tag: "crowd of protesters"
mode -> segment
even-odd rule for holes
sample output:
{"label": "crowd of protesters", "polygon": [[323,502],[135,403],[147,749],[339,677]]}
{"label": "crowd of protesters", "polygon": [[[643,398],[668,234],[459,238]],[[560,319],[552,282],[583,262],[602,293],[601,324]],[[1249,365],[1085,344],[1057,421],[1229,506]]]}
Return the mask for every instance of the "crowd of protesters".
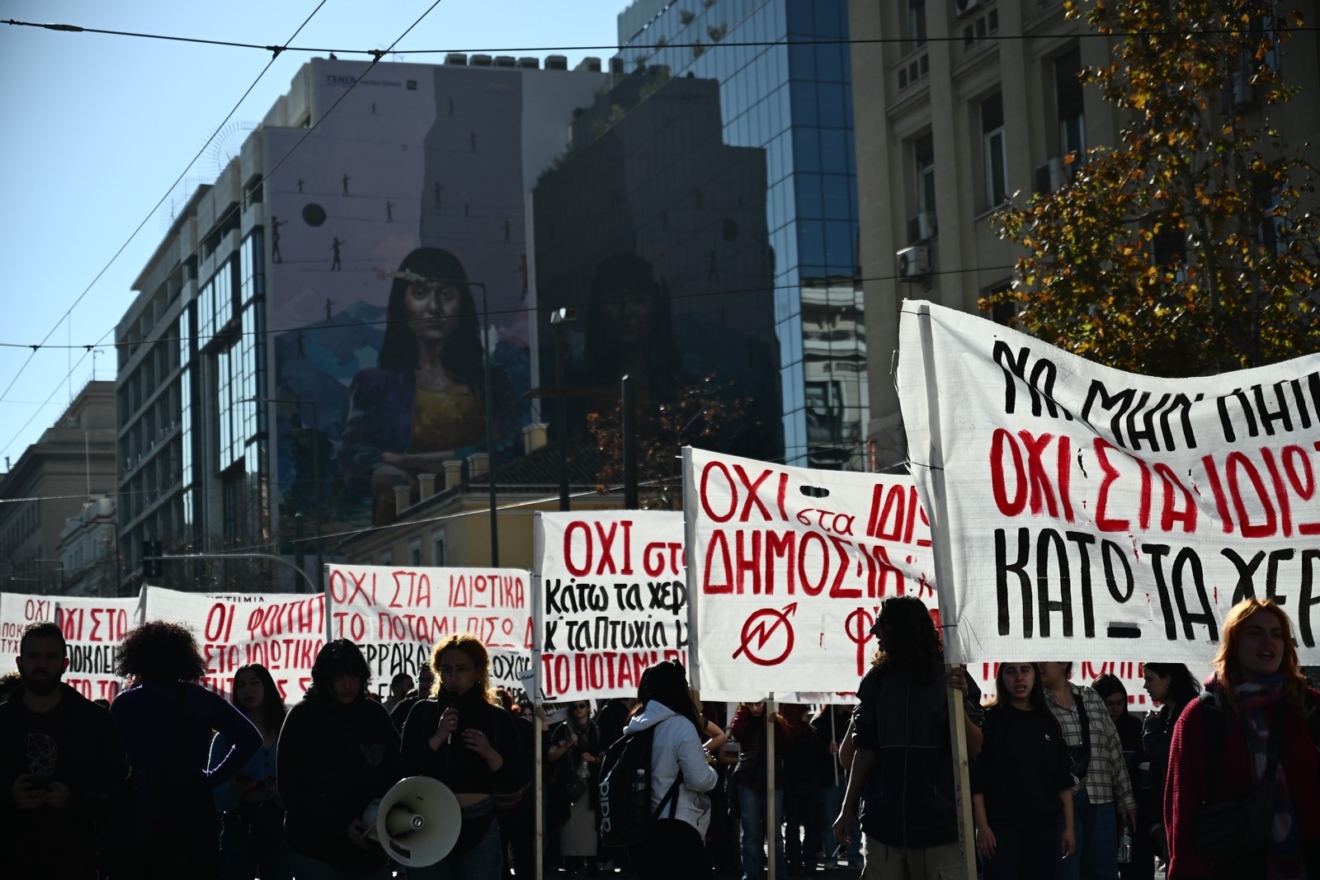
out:
{"label": "crowd of protesters", "polygon": [[[17,674],[0,678],[0,837],[6,876],[54,878],[153,878],[357,880],[531,877],[540,855],[544,875],[760,878],[772,862],[779,877],[831,869],[872,880],[928,880],[966,875],[970,847],[961,842],[956,754],[961,746],[970,765],[975,870],[986,878],[1148,880],[1160,865],[1171,880],[1197,877],[1320,880],[1320,696],[1300,670],[1288,619],[1271,600],[1247,599],[1231,609],[1204,687],[1183,664],[1144,663],[1145,689],[1156,709],[1138,719],[1122,682],[1110,674],[1084,685],[1069,662],[1000,662],[988,701],[965,670],[946,666],[935,625],[921,600],[900,596],[884,602],[873,630],[877,651],[851,705],[765,704],[703,705],[690,690],[683,666],[668,661],[645,670],[635,698],[543,707],[490,685],[488,650],[477,637],[459,633],[440,641],[416,676],[395,675],[383,697],[370,689],[370,670],[358,646],[348,640],[329,641],[317,655],[308,692],[288,707],[268,669],[254,663],[234,671],[229,701],[196,684],[207,670],[188,628],[156,621],[131,630],[119,648],[117,671],[129,684],[107,709],[60,681],[69,663],[63,636],[55,623],[32,623],[22,635]],[[389,859],[365,818],[371,804],[408,775],[432,777],[453,791],[461,816],[456,845],[434,866],[403,868]],[[540,727],[543,837],[538,855],[534,784],[536,729]],[[616,777],[627,771],[639,807],[621,822]],[[953,739],[955,712],[962,716],[960,746]]]}

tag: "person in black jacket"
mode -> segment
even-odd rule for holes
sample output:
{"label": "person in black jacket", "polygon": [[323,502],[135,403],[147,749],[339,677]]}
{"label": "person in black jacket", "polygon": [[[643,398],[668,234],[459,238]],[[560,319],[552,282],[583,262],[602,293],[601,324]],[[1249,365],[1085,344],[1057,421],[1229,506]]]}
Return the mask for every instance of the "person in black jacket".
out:
{"label": "person in black jacket", "polygon": [[56,623],[41,622],[28,625],[21,638],[18,665],[22,682],[0,712],[0,844],[5,872],[12,877],[41,877],[56,880],[96,880],[99,860],[106,855],[96,849],[127,771],[124,752],[109,713],[60,681],[69,664],[64,637]]}
{"label": "person in black jacket", "polygon": [[[192,631],[176,622],[150,621],[131,630],[120,644],[116,660],[117,673],[135,684],[117,696],[109,709],[124,746],[130,769],[130,807],[122,815],[129,820],[115,836],[121,848],[119,877],[203,880],[219,877],[219,827],[212,791],[233,777],[262,746],[262,735],[243,713],[219,695],[196,683],[208,673]],[[212,765],[210,758],[213,731],[223,735],[230,748]]]}
{"label": "person in black jacket", "polygon": [[[1057,872],[1056,853],[1061,851],[1065,859],[1073,855],[1076,847],[1073,812],[1071,761],[1061,727],[1048,706],[1037,669],[1032,663],[1001,663],[996,678],[996,698],[986,714],[983,743],[971,771],[977,849],[987,860],[985,880],[1053,880]],[[1063,832],[1058,834],[1058,814],[1063,813]]]}
{"label": "person in black jacket", "polygon": [[529,778],[512,715],[500,705],[489,685],[489,657],[485,646],[477,636],[465,632],[448,636],[434,647],[430,664],[439,677],[439,687],[433,697],[416,703],[403,727],[402,758],[406,775],[426,775],[441,781],[453,791],[461,808],[462,824],[456,846],[435,866],[409,868],[409,880],[500,880],[503,861],[492,795],[519,791]]}
{"label": "person in black jacket", "polygon": [[1199,697],[1200,685],[1185,664],[1169,663],[1144,663],[1144,687],[1152,701],[1160,705],[1159,711],[1146,714],[1142,730],[1142,744],[1150,762],[1147,776],[1149,791],[1146,799],[1149,835],[1155,852],[1163,862],[1168,860],[1167,842],[1163,820],[1164,795],[1170,745],[1175,726],[1184,708]]}
{"label": "person in black jacket", "polygon": [[295,877],[304,880],[388,880],[390,872],[384,851],[367,836],[370,829],[362,816],[373,800],[381,798],[402,776],[399,759],[399,738],[384,707],[365,697],[370,673],[359,647],[344,638],[328,642],[318,654],[312,670],[313,687],[289,712],[278,739],[278,792],[286,810],[286,836]]}
{"label": "person in black jacket", "polygon": [[942,871],[961,871],[964,858],[960,847],[949,723],[948,687],[963,692],[967,712],[965,726],[969,757],[975,757],[981,744],[979,690],[964,669],[944,674],[939,639],[925,604],[913,595],[885,599],[871,633],[879,639],[880,655],[859,686],[853,733],[854,752],[843,805],[833,831],[839,844],[850,844],[851,828],[860,797],[867,876],[940,877]]}

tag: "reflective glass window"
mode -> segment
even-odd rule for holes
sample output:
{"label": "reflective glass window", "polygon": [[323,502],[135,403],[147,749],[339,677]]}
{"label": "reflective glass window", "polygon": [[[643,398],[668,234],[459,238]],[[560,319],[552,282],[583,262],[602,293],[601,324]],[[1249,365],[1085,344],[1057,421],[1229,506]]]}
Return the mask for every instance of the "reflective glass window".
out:
{"label": "reflective glass window", "polygon": [[796,172],[818,172],[822,170],[820,144],[817,129],[811,127],[799,126],[793,130],[794,160],[794,167]]}
{"label": "reflective glass window", "polygon": [[817,124],[819,119],[817,107],[816,83],[809,81],[795,81],[791,82],[792,98],[792,110],[791,123],[796,126],[813,126]]}
{"label": "reflective glass window", "polygon": [[801,218],[822,218],[827,215],[823,214],[822,199],[822,176],[814,173],[804,173],[800,171],[793,176],[796,184],[797,216]]}

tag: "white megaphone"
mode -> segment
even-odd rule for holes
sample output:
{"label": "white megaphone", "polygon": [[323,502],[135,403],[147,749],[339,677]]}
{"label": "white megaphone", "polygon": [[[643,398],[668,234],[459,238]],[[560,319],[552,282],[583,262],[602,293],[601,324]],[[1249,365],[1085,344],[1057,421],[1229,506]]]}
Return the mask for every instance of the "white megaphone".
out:
{"label": "white megaphone", "polygon": [[390,858],[405,866],[425,867],[437,863],[449,853],[457,841],[461,826],[461,811],[456,798],[447,785],[431,777],[416,776],[403,779],[390,788],[383,798],[372,802],[363,815],[363,820],[371,827],[367,836],[378,841]]}

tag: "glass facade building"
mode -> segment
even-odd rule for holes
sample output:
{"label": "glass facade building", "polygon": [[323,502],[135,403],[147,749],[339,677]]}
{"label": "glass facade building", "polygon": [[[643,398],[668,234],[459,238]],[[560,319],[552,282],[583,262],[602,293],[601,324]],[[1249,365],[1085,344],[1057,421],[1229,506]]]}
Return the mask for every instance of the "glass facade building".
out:
{"label": "glass facade building", "polygon": [[774,261],[774,318],[779,347],[785,462],[798,465],[862,470],[868,399],[863,315],[859,280],[857,204],[847,2],[840,0],[638,0],[619,16],[621,51],[614,61],[616,71],[667,68],[671,76],[717,79],[726,145],[766,150],[766,220]]}

